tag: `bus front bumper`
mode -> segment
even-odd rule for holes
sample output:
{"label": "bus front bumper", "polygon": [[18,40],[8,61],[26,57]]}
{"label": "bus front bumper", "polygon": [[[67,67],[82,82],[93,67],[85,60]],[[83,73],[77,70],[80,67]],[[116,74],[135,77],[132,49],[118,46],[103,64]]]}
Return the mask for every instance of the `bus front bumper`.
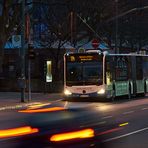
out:
{"label": "bus front bumper", "polygon": [[64,98],[68,99],[69,98],[106,98],[106,94],[105,93],[103,94],[94,93],[86,94],[79,94],[73,93],[69,95],[64,95]]}

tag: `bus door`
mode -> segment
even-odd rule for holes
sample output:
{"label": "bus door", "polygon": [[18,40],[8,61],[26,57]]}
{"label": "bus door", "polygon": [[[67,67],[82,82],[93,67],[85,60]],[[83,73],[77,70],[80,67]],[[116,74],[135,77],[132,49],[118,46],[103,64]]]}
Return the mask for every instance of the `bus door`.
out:
{"label": "bus door", "polygon": [[143,75],[145,82],[145,92],[148,92],[148,56],[144,56],[146,57],[143,57]]}
{"label": "bus door", "polygon": [[106,56],[105,70],[105,85],[106,83],[108,87],[109,86],[112,85],[113,77],[113,68],[112,68],[114,63],[113,62],[113,56]]}
{"label": "bus door", "polygon": [[143,57],[141,56],[137,56],[136,59],[136,79],[137,93],[144,93],[144,85],[143,70]]}
{"label": "bus door", "polygon": [[133,83],[133,96],[136,96],[137,89],[136,84],[136,57],[135,56],[131,56],[131,63],[130,61],[131,65],[130,64],[131,72],[131,79]]}

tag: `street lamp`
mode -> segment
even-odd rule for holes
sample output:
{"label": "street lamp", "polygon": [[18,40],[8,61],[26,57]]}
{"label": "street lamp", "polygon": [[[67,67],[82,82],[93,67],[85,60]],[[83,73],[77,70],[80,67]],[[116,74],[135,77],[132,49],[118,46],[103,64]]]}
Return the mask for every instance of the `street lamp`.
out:
{"label": "street lamp", "polygon": [[21,33],[21,75],[20,80],[21,94],[21,102],[25,102],[25,80],[26,82],[25,78],[26,80],[25,75],[25,0],[22,0],[21,5],[22,9],[21,7],[22,11],[22,18]]}

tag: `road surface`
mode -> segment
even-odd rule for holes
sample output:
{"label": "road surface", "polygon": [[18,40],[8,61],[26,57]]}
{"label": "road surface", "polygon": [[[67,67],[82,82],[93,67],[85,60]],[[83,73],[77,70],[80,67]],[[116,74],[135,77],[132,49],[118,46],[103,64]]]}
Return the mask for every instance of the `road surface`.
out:
{"label": "road surface", "polygon": [[[148,137],[148,97],[142,98],[139,97],[138,99],[129,100],[127,99],[120,99],[114,102],[104,102],[82,101],[84,102],[79,101],[69,102],[61,100],[47,104],[41,108],[48,108],[59,107],[64,108],[64,111],[53,113],[55,112],[49,113],[31,113],[33,114],[28,113],[18,112],[18,111],[27,109],[26,108],[20,109],[6,110],[0,111],[0,129],[2,130],[10,128],[25,126],[30,124],[30,125],[43,128],[46,127],[46,131],[48,128],[53,129],[57,128],[59,133],[66,129],[72,130],[76,129],[77,130],[81,128],[90,128],[94,129],[95,133],[95,137],[94,141],[90,143],[90,147],[114,148],[133,148],[131,147],[138,148],[147,148],[148,144],[147,135]],[[1,138],[0,141],[1,147],[9,147],[14,145],[14,147],[18,145],[18,140],[15,142],[15,136],[10,138]],[[12,145],[11,139],[14,143]]]}

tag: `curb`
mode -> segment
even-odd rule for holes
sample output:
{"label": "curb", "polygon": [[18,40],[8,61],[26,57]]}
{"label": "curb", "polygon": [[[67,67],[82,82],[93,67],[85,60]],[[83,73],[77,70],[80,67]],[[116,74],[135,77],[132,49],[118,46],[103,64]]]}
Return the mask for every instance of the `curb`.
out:
{"label": "curb", "polygon": [[0,111],[9,110],[14,110],[21,109],[25,107],[27,107],[31,105],[41,104],[41,102],[34,102],[32,103],[21,104],[6,106],[8,105],[1,107],[0,106]]}
{"label": "curb", "polygon": [[62,100],[63,99],[59,99],[55,101],[49,101],[51,102],[47,101],[42,101],[44,102],[40,101],[29,103],[23,103],[25,104],[19,103],[15,105],[5,105],[0,107],[0,111],[9,110],[15,110],[20,109],[33,105],[38,105],[46,103],[48,103],[53,102],[51,103],[56,102],[58,102]]}

